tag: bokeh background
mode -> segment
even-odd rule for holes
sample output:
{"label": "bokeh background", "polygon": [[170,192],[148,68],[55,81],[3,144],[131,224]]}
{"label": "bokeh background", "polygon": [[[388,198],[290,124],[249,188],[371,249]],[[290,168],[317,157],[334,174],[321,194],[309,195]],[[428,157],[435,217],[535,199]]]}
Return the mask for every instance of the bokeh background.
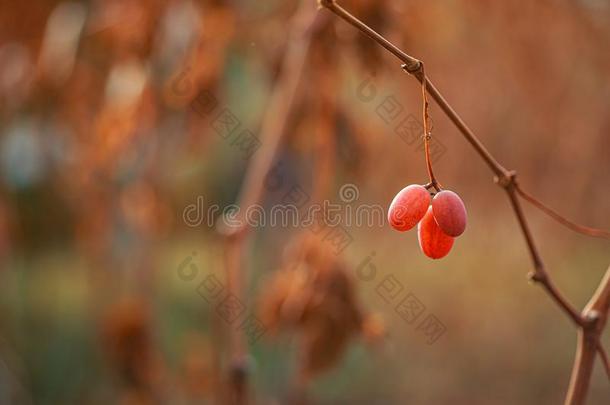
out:
{"label": "bokeh background", "polygon": [[[191,1],[187,0],[3,1],[0,8],[0,404],[216,403],[228,368],[227,325],[196,290],[201,278],[212,273],[225,284],[222,238],[214,227],[184,223],[183,211],[201,197],[204,206],[234,204],[250,164],[258,157],[218,131],[213,119],[225,108],[264,146],[263,121],[283,120],[267,113],[300,22],[298,1]],[[350,273],[370,258],[379,275],[370,283],[354,278],[348,286],[364,312],[383,320],[385,333],[370,345],[357,334],[325,355],[336,360],[310,378],[299,396],[318,404],[558,404],[564,398],[575,352],[576,330],[540,288],[527,282],[530,258],[507,200],[482,161],[432,102],[433,136],[443,153],[434,160],[440,183],[462,195],[469,212],[469,227],[446,259],[431,262],[419,252],[416,233],[397,234],[388,227],[348,227],[353,242],[336,257]],[[581,223],[610,229],[610,110],[610,3],[599,0],[553,0],[532,2],[344,0],[341,4],[426,64],[427,73],[501,163],[519,171],[522,185],[554,208]],[[421,117],[420,85],[402,72],[396,60],[349,26],[324,11],[309,29],[311,44],[276,158],[284,184],[298,184],[309,194],[325,183],[326,198],[337,202],[340,186],[353,183],[359,191],[357,203],[386,205],[406,184],[427,182],[423,156],[417,142],[405,142],[380,115],[379,105],[390,97],[400,105],[403,116]],[[586,303],[610,262],[608,242],[573,234],[524,203],[544,260],[560,288],[578,308]],[[288,328],[274,335],[270,330],[248,348],[249,397],[254,404],[292,403],[296,376],[301,372],[303,329]],[[260,301],[277,290],[281,253],[303,230],[264,227],[254,230],[246,254],[244,303],[249,313],[259,314]],[[380,280],[393,277],[444,325],[445,331],[432,345],[416,323],[405,322],[376,291]],[[610,386],[599,362],[592,379],[589,404],[608,404]],[[186,263],[195,265],[197,280],[185,281],[177,272]],[[282,199],[284,189],[266,189],[266,207]],[[216,101],[213,114],[196,107],[201,99]]]}

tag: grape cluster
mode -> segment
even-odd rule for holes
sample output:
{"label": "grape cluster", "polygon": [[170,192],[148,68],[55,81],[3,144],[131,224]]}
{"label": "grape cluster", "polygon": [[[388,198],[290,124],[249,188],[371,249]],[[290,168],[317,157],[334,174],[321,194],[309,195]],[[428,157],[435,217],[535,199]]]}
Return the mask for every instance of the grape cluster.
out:
{"label": "grape cluster", "polygon": [[388,221],[393,228],[401,232],[408,231],[418,224],[418,237],[420,248],[425,255],[433,259],[438,259],[447,255],[454,244],[454,239],[462,234],[466,227],[467,216],[465,206],[457,194],[448,190],[443,190],[432,196],[426,187],[416,184],[412,184],[402,189],[393,199],[388,210]]}

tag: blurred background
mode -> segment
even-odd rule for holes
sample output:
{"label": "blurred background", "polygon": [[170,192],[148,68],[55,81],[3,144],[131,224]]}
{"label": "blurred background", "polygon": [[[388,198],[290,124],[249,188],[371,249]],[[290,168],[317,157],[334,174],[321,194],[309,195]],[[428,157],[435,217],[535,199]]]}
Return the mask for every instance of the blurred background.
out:
{"label": "blurred background", "polygon": [[[272,404],[304,402],[320,404],[557,404],[565,395],[576,346],[576,330],[540,288],[526,281],[531,260],[509,205],[485,164],[432,102],[434,172],[444,186],[461,194],[469,213],[468,228],[447,258],[433,262],[419,252],[416,231],[400,234],[387,227],[343,226],[350,243],[329,245],[300,228],[266,226],[253,229],[244,248],[237,311],[224,311],[210,296],[235,287],[225,271],[224,240],[214,225],[222,213],[213,211],[210,221],[189,221],[186,214],[235,204],[246,175],[274,142],[269,132],[283,137],[273,159],[275,181],[267,181],[260,201],[265,208],[284,200],[296,186],[311,202],[325,199],[344,204],[338,193],[346,183],[357,192],[349,203],[386,206],[406,184],[428,182],[420,143],[421,97],[419,83],[406,75],[392,56],[327,11],[316,13],[314,1],[198,1],[190,0],[4,1],[0,5],[0,404],[216,403],[225,401],[228,371],[247,374],[250,403]],[[427,74],[502,164],[518,170],[523,187],[576,222],[608,229],[610,157],[610,3],[599,0],[552,0],[533,2],[343,0],[341,4],[425,64]],[[560,288],[579,309],[586,303],[610,263],[608,243],[569,232],[523,202],[542,255]],[[610,385],[598,362],[591,383],[589,404],[609,403]],[[231,364],[231,339],[240,334],[249,353],[242,364]],[[285,303],[294,296],[302,315],[285,316]],[[374,271],[374,277],[362,278],[362,270]],[[291,93],[290,79],[300,81]],[[316,301],[302,291],[316,292]]]}

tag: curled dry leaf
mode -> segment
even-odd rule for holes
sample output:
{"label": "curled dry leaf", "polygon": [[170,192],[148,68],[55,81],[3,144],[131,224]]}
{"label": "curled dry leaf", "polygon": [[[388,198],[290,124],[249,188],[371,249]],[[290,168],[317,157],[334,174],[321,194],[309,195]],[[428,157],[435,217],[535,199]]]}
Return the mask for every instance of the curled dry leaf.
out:
{"label": "curled dry leaf", "polygon": [[263,297],[260,307],[261,321],[272,331],[285,330],[296,331],[300,336],[300,381],[306,382],[318,374],[329,369],[338,362],[345,350],[350,339],[362,333],[368,340],[381,336],[383,332],[383,324],[379,319],[375,322],[363,313],[356,297],[353,277],[348,267],[328,246],[311,234],[297,238],[282,269],[275,274],[268,289]]}

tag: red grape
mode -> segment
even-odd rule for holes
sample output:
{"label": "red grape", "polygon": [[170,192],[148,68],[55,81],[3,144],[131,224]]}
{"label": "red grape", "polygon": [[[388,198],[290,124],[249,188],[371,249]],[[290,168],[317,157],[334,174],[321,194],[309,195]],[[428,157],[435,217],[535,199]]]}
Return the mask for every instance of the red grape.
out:
{"label": "red grape", "polygon": [[425,255],[433,259],[438,259],[447,255],[453,246],[454,238],[445,234],[438,225],[433,215],[432,207],[430,207],[421,221],[418,226],[418,237],[420,248]]}
{"label": "red grape", "polygon": [[432,208],[434,217],[438,225],[444,233],[452,237],[460,236],[464,231],[466,227],[467,216],[465,207],[459,196],[453,192],[448,190],[444,190],[435,195],[432,201]]}
{"label": "red grape", "polygon": [[402,189],[394,198],[390,205],[388,212],[388,221],[393,228],[399,231],[406,231],[412,228],[423,218],[430,204],[430,196],[428,191],[421,185],[413,184]]}

